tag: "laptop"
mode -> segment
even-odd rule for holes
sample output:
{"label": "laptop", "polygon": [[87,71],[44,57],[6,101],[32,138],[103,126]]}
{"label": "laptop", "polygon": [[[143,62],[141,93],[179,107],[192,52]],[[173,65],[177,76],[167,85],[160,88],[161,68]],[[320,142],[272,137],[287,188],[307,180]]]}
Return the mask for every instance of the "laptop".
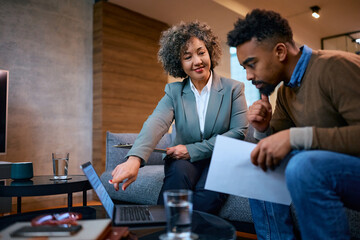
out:
{"label": "laptop", "polygon": [[130,227],[134,226],[153,226],[160,225],[166,222],[166,216],[164,206],[156,205],[123,205],[115,204],[110,197],[95,170],[90,162],[85,163],[80,166],[97,195],[106,211],[108,216],[111,218],[114,226],[120,226],[125,225]]}

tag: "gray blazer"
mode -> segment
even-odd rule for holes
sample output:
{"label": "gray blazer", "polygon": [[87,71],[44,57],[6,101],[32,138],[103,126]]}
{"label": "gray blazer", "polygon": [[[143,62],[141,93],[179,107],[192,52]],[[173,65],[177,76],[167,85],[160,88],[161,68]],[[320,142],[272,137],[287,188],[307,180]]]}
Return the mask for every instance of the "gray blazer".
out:
{"label": "gray blazer", "polygon": [[161,99],[153,112],[145,122],[139,134],[127,156],[135,155],[139,157],[143,160],[142,165],[147,161],[154,148],[162,137],[168,130],[174,120],[176,125],[176,136],[172,144],[174,146],[181,144],[186,146],[192,162],[210,158],[215,144],[215,138],[218,134],[239,139],[244,139],[248,124],[246,116],[247,106],[244,94],[244,84],[238,81],[221,77],[217,75],[213,71],[213,79],[205,121],[204,134],[201,134],[197,110],[195,97],[190,87],[189,77],[180,82],[168,83],[165,88],[165,96]]}

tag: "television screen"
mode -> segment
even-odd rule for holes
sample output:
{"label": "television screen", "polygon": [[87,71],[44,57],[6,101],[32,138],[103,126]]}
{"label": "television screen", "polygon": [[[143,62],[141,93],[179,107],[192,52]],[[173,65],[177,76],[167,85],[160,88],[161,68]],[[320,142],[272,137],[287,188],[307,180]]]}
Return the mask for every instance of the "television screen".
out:
{"label": "television screen", "polygon": [[7,113],[8,99],[8,84],[9,86],[8,80],[9,72],[4,70],[0,70],[0,154],[5,154],[6,152],[7,128],[7,119],[8,111]]}

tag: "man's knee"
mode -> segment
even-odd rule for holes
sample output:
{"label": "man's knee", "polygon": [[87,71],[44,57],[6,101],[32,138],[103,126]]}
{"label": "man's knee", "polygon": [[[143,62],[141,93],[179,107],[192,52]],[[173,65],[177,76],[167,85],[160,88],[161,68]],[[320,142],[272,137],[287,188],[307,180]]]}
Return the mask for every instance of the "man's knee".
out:
{"label": "man's knee", "polygon": [[310,184],[314,182],[314,178],[318,177],[313,173],[317,171],[316,166],[321,160],[319,158],[320,154],[314,153],[317,151],[301,151],[293,156],[289,161],[286,168],[285,173],[286,180],[289,190],[294,187],[298,188],[302,186],[306,186],[308,182]]}
{"label": "man's knee", "polygon": [[334,162],[332,160],[334,153],[328,151],[316,150],[309,151],[302,151],[294,155],[289,161],[285,171],[285,175],[287,184],[290,192],[292,187],[296,187],[298,190],[302,189],[315,188],[322,187],[327,181],[329,176],[328,175],[329,170],[328,166]]}

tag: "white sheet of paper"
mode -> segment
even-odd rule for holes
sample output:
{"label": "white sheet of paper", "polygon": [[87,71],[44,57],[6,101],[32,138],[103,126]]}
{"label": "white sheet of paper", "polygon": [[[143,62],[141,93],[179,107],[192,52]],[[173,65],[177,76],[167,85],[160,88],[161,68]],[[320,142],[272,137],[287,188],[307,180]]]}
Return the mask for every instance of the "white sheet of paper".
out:
{"label": "white sheet of paper", "polygon": [[278,203],[286,205],[290,205],[291,201],[291,197],[286,185],[284,172],[286,166],[286,162],[282,162],[275,170],[268,170],[265,172],[259,167],[252,164],[250,159],[250,155],[256,144],[251,143],[219,135],[217,136],[207,178],[205,186],[205,189],[255,199]]}

